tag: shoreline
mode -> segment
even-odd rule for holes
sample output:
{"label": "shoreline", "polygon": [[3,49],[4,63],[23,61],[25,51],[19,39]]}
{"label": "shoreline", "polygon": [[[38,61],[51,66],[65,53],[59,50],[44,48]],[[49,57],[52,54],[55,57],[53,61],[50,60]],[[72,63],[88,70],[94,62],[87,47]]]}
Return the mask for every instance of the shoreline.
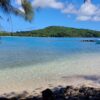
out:
{"label": "shoreline", "polygon": [[[97,75],[89,75],[91,76],[87,75],[86,76],[84,75],[79,75],[75,76],[66,76],[62,77],[62,79],[59,78],[59,80],[53,81],[47,81],[49,82],[43,81],[39,81],[39,85],[37,82],[37,85],[35,81],[35,84],[33,81],[32,84],[30,80],[30,82],[28,81],[27,80],[28,84],[19,85],[17,83],[13,83],[13,85],[9,85],[11,84],[9,82],[7,86],[3,85],[0,89],[0,96],[4,95],[7,94],[5,95],[16,94],[22,94],[23,92],[27,92],[27,93],[32,95],[35,94],[33,95],[37,95],[39,94],[40,96],[40,92],[48,88],[52,90],[53,88],[58,87],[63,87],[70,86],[77,87],[79,88],[83,86],[88,87],[96,88],[99,89],[100,87],[100,77],[99,75],[95,76]],[[20,84],[20,82],[18,83]]]}
{"label": "shoreline", "polygon": [[35,91],[32,92],[34,93],[29,93],[28,91],[24,91],[20,93],[13,92],[9,93],[5,93],[2,95],[0,95],[0,100],[2,99],[3,100],[100,100],[100,86],[99,88],[95,87],[82,85],[83,86],[77,86],[68,85],[64,86],[59,86],[51,88],[47,88],[42,90],[41,89],[39,93],[35,93]]}
{"label": "shoreline", "polygon": [[[99,78],[100,80],[99,76],[93,76],[89,75],[91,76],[73,76],[67,77],[69,76],[63,77],[64,80],[62,81],[61,79],[58,83],[58,81],[51,84],[52,83],[47,84],[49,83],[40,82],[42,83],[42,87],[40,84],[40,88],[38,85],[38,87],[36,86],[35,88],[34,84],[31,86],[28,85],[25,90],[25,86],[20,87],[16,86],[16,87],[13,91],[13,87],[11,87],[10,86],[9,91],[5,88],[3,91],[3,87],[0,91],[1,92],[2,90],[2,93],[0,93],[0,99],[1,100],[1,98],[5,98],[9,100],[43,100],[45,99],[41,99],[42,97],[42,92],[48,89],[53,92],[55,91],[59,94],[56,95],[60,95],[59,92],[60,90],[61,92],[63,88],[65,91],[66,87],[70,87],[70,88],[73,94],[74,92],[75,94],[78,93],[74,90],[79,89],[77,90],[83,89],[83,88],[87,90],[88,88],[90,92],[91,88],[92,88],[92,93],[94,90],[97,91],[100,95],[100,87]],[[36,98],[40,98],[39,99],[33,99],[34,97]],[[80,99],[74,99],[77,100],[82,100]],[[76,95],[80,95],[80,93],[79,93]],[[66,100],[66,99],[60,99],[62,100]],[[53,99],[56,100],[60,100],[58,99]],[[72,99],[68,99],[67,100],[71,100]],[[89,100],[93,100],[95,99],[91,99]],[[73,95],[74,94],[70,95],[73,96]],[[18,99],[13,99],[16,98]],[[31,99],[26,99],[29,98]],[[86,99],[81,99],[84,100]],[[100,100],[100,99],[96,99],[99,100]],[[2,99],[4,100],[6,99]],[[51,98],[50,100],[52,100]],[[8,85],[9,87],[9,84]]]}

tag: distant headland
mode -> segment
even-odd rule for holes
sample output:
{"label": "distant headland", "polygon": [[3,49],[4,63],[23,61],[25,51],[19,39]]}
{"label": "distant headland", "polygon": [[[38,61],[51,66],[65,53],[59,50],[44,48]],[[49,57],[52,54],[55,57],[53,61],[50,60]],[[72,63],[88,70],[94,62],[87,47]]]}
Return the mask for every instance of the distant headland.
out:
{"label": "distant headland", "polygon": [[43,29],[34,30],[30,31],[25,31],[11,32],[0,32],[0,36],[24,36],[39,37],[100,37],[100,31],[90,30],[86,29],[82,29],[72,28],[60,26],[51,26],[47,27]]}

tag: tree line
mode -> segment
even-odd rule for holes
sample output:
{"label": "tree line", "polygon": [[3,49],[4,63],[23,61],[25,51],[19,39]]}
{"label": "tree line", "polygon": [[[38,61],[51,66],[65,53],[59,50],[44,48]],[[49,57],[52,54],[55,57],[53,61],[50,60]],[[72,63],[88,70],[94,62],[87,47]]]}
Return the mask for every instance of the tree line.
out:
{"label": "tree line", "polygon": [[51,26],[47,27],[43,29],[28,31],[23,31],[11,33],[4,32],[0,32],[0,36],[26,36],[41,37],[100,37],[100,31],[96,31],[92,30],[84,29],[71,28],[58,26]]}

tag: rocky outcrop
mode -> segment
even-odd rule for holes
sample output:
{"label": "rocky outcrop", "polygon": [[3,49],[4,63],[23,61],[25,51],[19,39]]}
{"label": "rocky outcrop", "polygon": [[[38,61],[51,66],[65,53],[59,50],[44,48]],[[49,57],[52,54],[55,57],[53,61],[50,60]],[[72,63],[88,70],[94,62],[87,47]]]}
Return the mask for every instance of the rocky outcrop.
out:
{"label": "rocky outcrop", "polygon": [[79,88],[75,88],[72,86],[68,86],[64,88],[62,87],[55,88],[51,90],[52,89],[47,89],[41,92],[41,96],[37,96],[33,97],[35,96],[31,96],[23,97],[25,96],[24,94],[19,96],[15,96],[10,98],[4,97],[0,97],[0,100],[100,100],[100,89],[98,89],[90,87],[85,87],[83,86]]}
{"label": "rocky outcrop", "polygon": [[96,40],[81,40],[81,42],[96,42]]}

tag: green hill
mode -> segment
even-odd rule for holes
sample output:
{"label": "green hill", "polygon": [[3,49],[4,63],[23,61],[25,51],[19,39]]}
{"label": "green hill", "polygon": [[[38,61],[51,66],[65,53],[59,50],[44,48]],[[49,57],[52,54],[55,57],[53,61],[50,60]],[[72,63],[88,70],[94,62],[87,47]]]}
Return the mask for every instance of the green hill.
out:
{"label": "green hill", "polygon": [[57,26],[51,26],[49,27],[45,27],[47,28],[37,30],[29,31],[25,31],[13,33],[8,33],[8,35],[17,36],[26,36],[41,37],[100,37],[100,31],[89,30],[85,29],[80,29],[72,28]]}

